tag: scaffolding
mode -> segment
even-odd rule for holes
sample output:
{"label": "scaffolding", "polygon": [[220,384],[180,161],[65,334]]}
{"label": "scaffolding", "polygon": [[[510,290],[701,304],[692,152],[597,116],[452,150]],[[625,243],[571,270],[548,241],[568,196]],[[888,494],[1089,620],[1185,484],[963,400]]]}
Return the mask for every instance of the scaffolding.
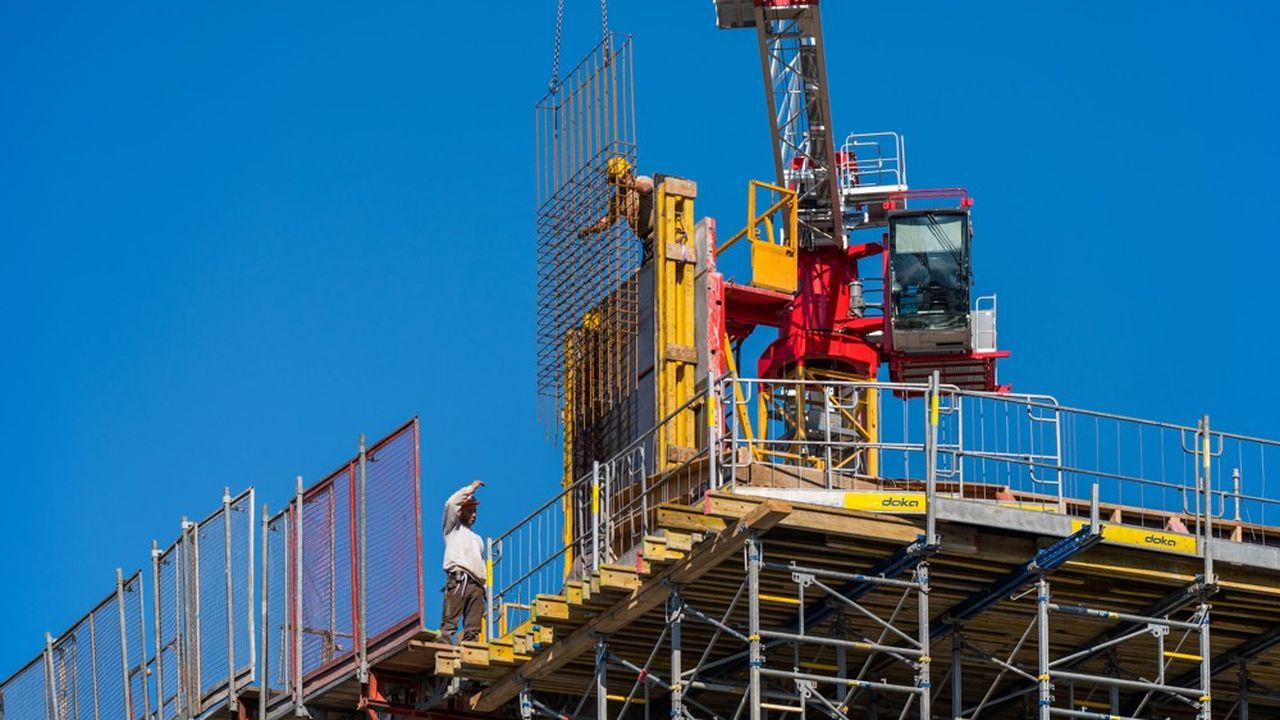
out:
{"label": "scaffolding", "polygon": [[[835,718],[1224,718],[1275,711],[1280,683],[1274,611],[1280,592],[1280,540],[1265,468],[1276,464],[1280,443],[1216,430],[1205,417],[1192,426],[1162,423],[1061,406],[1046,396],[988,395],[944,385],[755,379],[728,376],[549,499],[509,530],[490,539],[489,615],[482,641],[445,646],[424,625],[416,421],[358,452],[275,514],[255,505],[253,492],[224,493],[217,509],[200,521],[184,522],[172,545],[153,548],[150,573],[118,574],[115,591],[64,634],[48,637],[38,657],[0,685],[4,720],[274,718],[323,712],[423,718],[503,711],[528,717]],[[829,408],[830,399],[874,390],[881,433],[798,436],[784,419],[744,428],[760,395],[787,394]],[[660,446],[661,426],[692,407],[710,413],[694,455],[663,469],[642,460]],[[826,464],[826,458],[878,452],[878,477],[856,463]],[[572,538],[564,534],[565,509],[578,514]]]}

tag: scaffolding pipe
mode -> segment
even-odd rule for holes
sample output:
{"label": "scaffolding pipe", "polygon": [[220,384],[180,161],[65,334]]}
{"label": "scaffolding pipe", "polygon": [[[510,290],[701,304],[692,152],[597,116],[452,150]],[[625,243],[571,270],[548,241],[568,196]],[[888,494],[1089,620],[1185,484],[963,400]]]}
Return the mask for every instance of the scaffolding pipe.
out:
{"label": "scaffolding pipe", "polygon": [[1051,692],[1049,654],[1048,608],[1049,600],[1049,584],[1042,574],[1037,580],[1037,615],[1038,695],[1038,720],[1049,720],[1051,712]]}
{"label": "scaffolding pipe", "polygon": [[607,647],[603,638],[598,638],[596,644],[596,703],[597,715],[596,720],[608,720],[607,659]]}
{"label": "scaffolding pipe", "polygon": [[358,681],[363,684],[369,682],[369,673],[367,639],[367,597],[366,566],[367,548],[366,463],[367,457],[366,438],[364,433],[360,433],[358,439],[359,472],[358,479],[358,541],[359,545],[358,562],[358,626],[360,660],[358,670]]}
{"label": "scaffolding pipe", "polygon": [[116,593],[121,649],[120,655],[122,671],[123,685],[124,717],[128,719],[133,718],[131,684],[129,680],[129,673],[127,627],[125,614],[123,573],[121,568],[116,569]]}
{"label": "scaffolding pipe", "polygon": [[222,500],[223,527],[224,533],[224,578],[225,600],[225,617],[227,660],[227,686],[228,710],[234,713],[237,709],[237,703],[235,681],[234,636],[234,615],[232,564],[231,515],[231,499],[229,487],[224,487],[224,494]]}
{"label": "scaffolding pipe", "polygon": [[[918,659],[917,686],[921,691],[919,696],[920,714],[921,720],[931,720],[932,716],[931,671],[931,643],[929,597],[929,563],[925,561],[919,564],[916,571],[920,587],[918,591],[918,632],[921,655]],[[930,539],[929,545],[933,546],[933,538],[936,537],[931,530],[928,535]],[[937,385],[937,372],[935,371],[933,382]],[[933,496],[931,491],[929,497],[931,502]]]}
{"label": "scaffolding pipe", "polygon": [[[164,678],[162,650],[163,627],[162,622],[159,561],[160,555],[157,542],[153,539],[151,551],[151,560],[153,584],[152,601],[153,615],[153,641],[156,665],[157,688],[156,693],[157,704],[156,711],[156,720],[164,720]],[[96,677],[95,679],[94,698],[97,702]],[[94,718],[99,717],[95,706]],[[93,631],[91,626],[91,637]]]}
{"label": "scaffolding pipe", "polygon": [[303,479],[300,474],[296,479],[293,561],[294,559],[293,626],[293,676],[294,716],[299,717],[306,717],[307,713],[303,704],[302,651],[302,621],[303,539]]}
{"label": "scaffolding pipe", "polygon": [[761,552],[759,540],[753,532],[748,538],[746,543],[748,586],[749,663],[749,703],[750,720],[762,720],[761,695],[761,678],[763,671],[763,658],[760,634],[760,588]]}
{"label": "scaffolding pipe", "polygon": [[262,585],[260,615],[261,620],[259,632],[261,633],[257,678],[259,687],[258,710],[258,720],[267,720],[267,709],[270,699],[270,680],[269,647],[270,643],[269,624],[269,532],[270,515],[268,505],[264,503],[262,507],[261,530],[261,581]]}
{"label": "scaffolding pipe", "polygon": [[[668,600],[668,624],[670,628],[670,646],[671,650],[670,659],[671,668],[670,673],[671,681],[670,697],[672,718],[682,718],[684,713],[683,705],[682,630],[681,626],[684,608],[683,598],[679,586],[674,586]],[[715,456],[713,451],[710,456]]]}

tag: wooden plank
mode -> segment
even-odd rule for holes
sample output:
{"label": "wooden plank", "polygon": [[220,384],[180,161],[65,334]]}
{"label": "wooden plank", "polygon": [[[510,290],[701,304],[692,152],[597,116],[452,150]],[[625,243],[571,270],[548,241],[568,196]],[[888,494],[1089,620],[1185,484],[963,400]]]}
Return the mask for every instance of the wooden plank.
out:
{"label": "wooden plank", "polygon": [[727,524],[723,519],[702,514],[685,508],[669,507],[658,507],[658,524],[661,528],[682,531],[709,532],[719,532],[725,529]]}
{"label": "wooden plank", "polygon": [[471,698],[471,709],[483,712],[495,712],[518,694],[523,682],[548,676],[591,648],[597,635],[615,632],[665,601],[673,584],[685,584],[695,581],[741,551],[746,538],[753,533],[763,532],[777,525],[793,511],[790,504],[777,500],[767,500],[727,531],[699,547],[686,557],[636,588],[628,597],[531,660],[515,672],[509,673],[489,687]]}

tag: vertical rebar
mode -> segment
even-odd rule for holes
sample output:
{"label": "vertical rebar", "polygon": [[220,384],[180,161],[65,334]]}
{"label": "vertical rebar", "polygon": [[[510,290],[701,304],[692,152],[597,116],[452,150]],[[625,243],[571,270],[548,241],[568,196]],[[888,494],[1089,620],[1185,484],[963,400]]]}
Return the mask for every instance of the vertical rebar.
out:
{"label": "vertical rebar", "polygon": [[760,583],[761,551],[758,539],[753,533],[747,538],[746,549],[747,554],[749,650],[749,704],[750,720],[761,720],[762,715],[761,700],[761,669],[763,665],[763,659],[760,635]]}
{"label": "vertical rebar", "polygon": [[1037,716],[1039,720],[1049,720],[1051,715],[1050,708],[1052,699],[1049,663],[1049,639],[1048,622],[1049,584],[1042,574],[1037,581],[1037,639],[1038,671],[1037,675],[1038,685],[1038,705]]}
{"label": "vertical rebar", "polygon": [[124,599],[124,585],[122,569],[117,567],[116,574],[116,595],[119,624],[119,630],[121,642],[121,661],[123,684],[123,698],[125,710],[124,716],[127,720],[133,718],[131,691],[131,685],[129,681],[129,672],[127,632]]}
{"label": "vertical rebar", "polygon": [[270,643],[269,616],[269,533],[270,515],[268,505],[264,503],[262,507],[261,530],[261,578],[262,588],[260,602],[260,629],[261,637],[258,650],[260,654],[256,676],[259,690],[258,705],[258,720],[266,720],[270,694],[270,678],[269,649]]}
{"label": "vertical rebar", "polygon": [[366,617],[367,605],[366,569],[367,547],[366,467],[367,451],[365,433],[359,433],[359,459],[357,513],[359,526],[358,535],[359,550],[358,555],[359,570],[358,577],[358,625],[360,661],[358,679],[362,683],[368,683],[369,669],[367,651],[367,621]]}
{"label": "vertical rebar", "polygon": [[293,626],[293,677],[294,713],[298,718],[307,716],[303,703],[302,642],[303,615],[302,598],[303,566],[303,479],[300,474],[296,479],[294,539],[294,573],[293,612],[292,616]]}
{"label": "vertical rebar", "polygon": [[[162,644],[163,632],[161,605],[160,574],[160,553],[157,542],[153,540],[151,549],[153,588],[152,596],[154,648],[156,666],[157,688],[156,697],[157,701],[156,714],[156,720],[164,720],[164,681]],[[95,720],[98,715],[95,707]],[[95,705],[96,703],[96,687],[95,689]]]}
{"label": "vertical rebar", "polygon": [[235,660],[234,655],[234,603],[232,569],[231,506],[230,487],[224,487],[224,494],[222,498],[222,505],[224,545],[224,571],[225,617],[227,668],[227,687],[228,709],[233,712],[237,709]]}

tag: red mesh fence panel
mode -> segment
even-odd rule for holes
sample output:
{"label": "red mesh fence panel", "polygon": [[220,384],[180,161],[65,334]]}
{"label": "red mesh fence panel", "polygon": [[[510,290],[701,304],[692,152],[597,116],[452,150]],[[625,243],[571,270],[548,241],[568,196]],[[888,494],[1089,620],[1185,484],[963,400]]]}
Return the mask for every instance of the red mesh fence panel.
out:
{"label": "red mesh fence panel", "polygon": [[302,613],[302,670],[305,677],[322,668],[331,668],[338,663],[351,660],[354,656],[356,641],[353,602],[354,581],[352,576],[355,547],[353,532],[353,464],[349,463],[304,493],[302,520],[302,580],[301,591]]}
{"label": "red mesh fence panel", "polygon": [[366,632],[371,646],[383,635],[414,621],[421,625],[422,586],[418,488],[417,427],[415,421],[372,447],[366,455],[365,505],[366,509],[366,564],[364,580],[366,584]]}

